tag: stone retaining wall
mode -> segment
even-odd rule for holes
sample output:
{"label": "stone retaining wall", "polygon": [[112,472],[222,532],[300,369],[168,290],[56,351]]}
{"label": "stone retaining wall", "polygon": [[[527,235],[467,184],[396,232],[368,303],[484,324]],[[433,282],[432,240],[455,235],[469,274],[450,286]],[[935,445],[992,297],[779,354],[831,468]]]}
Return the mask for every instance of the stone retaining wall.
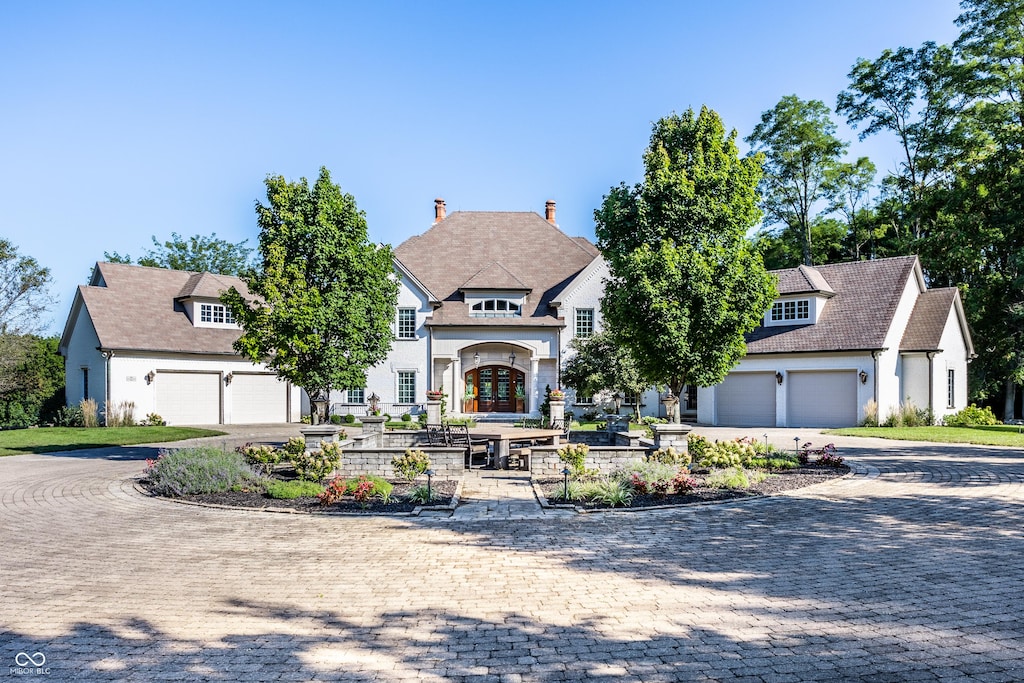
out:
{"label": "stone retaining wall", "polygon": [[[370,474],[390,478],[397,476],[391,464],[393,457],[403,455],[407,449],[402,447],[392,448],[353,448],[349,444],[342,444],[342,464],[340,472],[344,477],[354,477],[365,474]],[[421,449],[429,456],[430,466],[436,479],[460,479],[465,470],[465,448],[448,448],[426,447]]]}
{"label": "stone retaining wall", "polygon": [[[623,467],[632,462],[643,458],[650,451],[642,447],[618,446],[591,446],[585,461],[585,468],[593,470],[597,470],[603,474],[607,474]],[[557,447],[549,446],[538,446],[531,448],[530,469],[532,475],[544,477],[553,476],[562,476],[561,471],[565,466],[558,457]]]}

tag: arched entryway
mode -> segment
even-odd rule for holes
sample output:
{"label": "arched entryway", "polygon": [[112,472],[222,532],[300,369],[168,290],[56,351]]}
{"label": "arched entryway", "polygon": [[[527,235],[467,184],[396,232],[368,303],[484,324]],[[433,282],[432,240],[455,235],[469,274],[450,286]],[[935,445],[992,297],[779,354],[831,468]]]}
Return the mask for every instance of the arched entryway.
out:
{"label": "arched entryway", "polygon": [[519,413],[526,412],[526,398],[525,373],[507,366],[491,365],[472,369],[465,373],[466,398],[465,399],[464,412],[488,412]]}

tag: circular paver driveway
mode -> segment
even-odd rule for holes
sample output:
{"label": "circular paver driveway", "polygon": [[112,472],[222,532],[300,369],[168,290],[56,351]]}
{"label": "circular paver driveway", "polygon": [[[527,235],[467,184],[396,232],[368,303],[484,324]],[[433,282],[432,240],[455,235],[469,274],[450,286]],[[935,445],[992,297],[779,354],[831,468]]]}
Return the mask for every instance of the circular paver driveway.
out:
{"label": "circular paver driveway", "polygon": [[[1024,589],[1024,455],[1019,450],[847,440],[840,453],[857,463],[862,474],[785,496],[733,504],[653,512],[586,515],[519,522],[283,515],[184,506],[140,496],[125,479],[141,471],[145,447],[73,456],[0,457],[0,675],[55,680],[579,680],[880,681],[943,680],[1015,681],[1024,679],[1024,627],[1020,613]],[[793,436],[773,431],[777,444]]]}

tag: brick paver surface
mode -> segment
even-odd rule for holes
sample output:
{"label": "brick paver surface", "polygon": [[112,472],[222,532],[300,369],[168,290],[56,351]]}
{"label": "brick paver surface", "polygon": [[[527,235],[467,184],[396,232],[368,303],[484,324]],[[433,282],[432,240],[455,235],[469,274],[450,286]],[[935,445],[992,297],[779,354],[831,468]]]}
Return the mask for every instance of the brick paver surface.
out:
{"label": "brick paver surface", "polygon": [[[738,503],[663,511],[582,515],[529,514],[527,486],[508,495],[508,515],[478,514],[494,482],[480,481],[470,492],[478,511],[441,518],[314,516],[202,508],[144,497],[131,482],[153,450],[137,447],[74,455],[0,457],[0,676],[11,680],[162,681],[453,680],[508,681],[606,680],[611,681],[1024,681],[1024,452],[1008,449],[848,441],[839,452],[857,465],[857,476],[784,496]],[[776,443],[791,443],[793,433],[771,432]]]}

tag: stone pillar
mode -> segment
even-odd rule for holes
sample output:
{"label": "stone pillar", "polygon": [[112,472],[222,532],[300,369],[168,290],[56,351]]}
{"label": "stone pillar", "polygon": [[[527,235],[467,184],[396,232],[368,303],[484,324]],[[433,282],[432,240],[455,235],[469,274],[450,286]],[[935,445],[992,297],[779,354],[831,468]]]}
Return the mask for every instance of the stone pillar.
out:
{"label": "stone pillar", "polygon": [[383,447],[383,435],[386,418],[382,416],[366,416],[361,418],[363,434],[367,437],[364,441],[364,447],[373,448],[379,448]]}
{"label": "stone pillar", "polygon": [[560,422],[564,424],[565,416],[565,400],[549,400],[550,416],[550,423],[553,424]]}
{"label": "stone pillar", "polygon": [[327,423],[328,424],[311,425],[301,428],[300,431],[305,441],[305,447],[307,451],[316,450],[320,450],[320,442],[334,442],[339,440],[338,436],[341,430],[340,426]]}
{"label": "stone pillar", "polygon": [[690,425],[675,423],[668,424],[652,424],[651,428],[654,434],[654,439],[655,447],[659,449],[673,447],[678,451],[687,452],[688,447],[687,440],[687,436],[692,429]]}
{"label": "stone pillar", "polygon": [[441,400],[427,400],[426,404],[427,424],[434,425],[441,424]]}

